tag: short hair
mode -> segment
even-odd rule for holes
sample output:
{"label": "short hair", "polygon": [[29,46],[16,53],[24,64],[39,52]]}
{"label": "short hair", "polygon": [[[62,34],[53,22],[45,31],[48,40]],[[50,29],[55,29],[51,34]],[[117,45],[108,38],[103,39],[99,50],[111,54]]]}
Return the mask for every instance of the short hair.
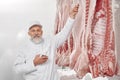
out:
{"label": "short hair", "polygon": [[34,27],[38,26],[38,27],[42,28],[42,25],[40,24],[33,24],[33,25],[29,27],[29,30],[33,28]]}

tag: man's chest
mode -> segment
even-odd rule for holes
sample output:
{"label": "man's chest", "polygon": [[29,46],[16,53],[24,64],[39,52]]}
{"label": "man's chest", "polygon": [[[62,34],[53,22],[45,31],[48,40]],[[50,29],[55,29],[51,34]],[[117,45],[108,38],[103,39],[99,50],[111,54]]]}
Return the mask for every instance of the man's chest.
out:
{"label": "man's chest", "polygon": [[48,43],[49,44],[45,44],[35,45],[30,45],[27,47],[26,48],[24,51],[26,57],[29,58],[33,59],[36,55],[40,54],[41,55],[45,55],[49,56],[50,54],[49,55],[50,49],[50,44]]}

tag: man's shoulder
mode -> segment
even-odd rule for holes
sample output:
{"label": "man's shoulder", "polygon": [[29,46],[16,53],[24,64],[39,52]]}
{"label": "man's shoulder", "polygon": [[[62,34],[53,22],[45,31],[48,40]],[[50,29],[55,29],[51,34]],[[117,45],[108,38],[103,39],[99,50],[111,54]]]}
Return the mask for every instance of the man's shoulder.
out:
{"label": "man's shoulder", "polygon": [[51,41],[53,38],[53,36],[49,35],[45,36],[42,38],[46,41]]}
{"label": "man's shoulder", "polygon": [[19,50],[23,50],[29,47],[30,41],[26,40],[27,41],[23,41],[18,45],[17,49]]}
{"label": "man's shoulder", "polygon": [[18,48],[17,46],[17,51],[24,51],[27,47],[27,45],[25,44],[20,44]]}
{"label": "man's shoulder", "polygon": [[47,45],[51,45],[53,40],[53,36],[45,36],[44,39],[44,44]]}

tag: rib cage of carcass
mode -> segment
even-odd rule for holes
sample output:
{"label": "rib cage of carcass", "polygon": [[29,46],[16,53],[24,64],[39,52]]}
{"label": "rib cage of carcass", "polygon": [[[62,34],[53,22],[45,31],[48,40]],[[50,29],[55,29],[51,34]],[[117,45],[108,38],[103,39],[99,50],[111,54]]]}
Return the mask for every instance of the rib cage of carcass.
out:
{"label": "rib cage of carcass", "polygon": [[69,12],[71,8],[72,7],[76,4],[79,4],[79,11],[77,15],[76,16],[75,20],[71,34],[67,40],[61,47],[57,49],[56,60],[56,64],[58,64],[60,66],[68,66],[76,71],[78,77],[83,77],[87,72],[91,72],[93,76],[93,77],[97,77],[101,75],[106,75],[111,76],[115,74],[116,72],[117,66],[116,62],[117,63],[115,54],[114,37],[114,33],[112,19],[112,0],[57,0],[57,9],[55,27],[55,34],[59,32],[63,27],[65,25],[66,21],[69,16]]}

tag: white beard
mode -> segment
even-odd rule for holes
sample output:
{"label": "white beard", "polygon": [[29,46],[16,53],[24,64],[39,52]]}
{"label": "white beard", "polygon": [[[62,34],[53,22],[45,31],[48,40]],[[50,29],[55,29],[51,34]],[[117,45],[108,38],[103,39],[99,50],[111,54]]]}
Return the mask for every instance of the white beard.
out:
{"label": "white beard", "polygon": [[37,44],[41,43],[42,39],[43,38],[31,38],[31,41],[36,44]]}

